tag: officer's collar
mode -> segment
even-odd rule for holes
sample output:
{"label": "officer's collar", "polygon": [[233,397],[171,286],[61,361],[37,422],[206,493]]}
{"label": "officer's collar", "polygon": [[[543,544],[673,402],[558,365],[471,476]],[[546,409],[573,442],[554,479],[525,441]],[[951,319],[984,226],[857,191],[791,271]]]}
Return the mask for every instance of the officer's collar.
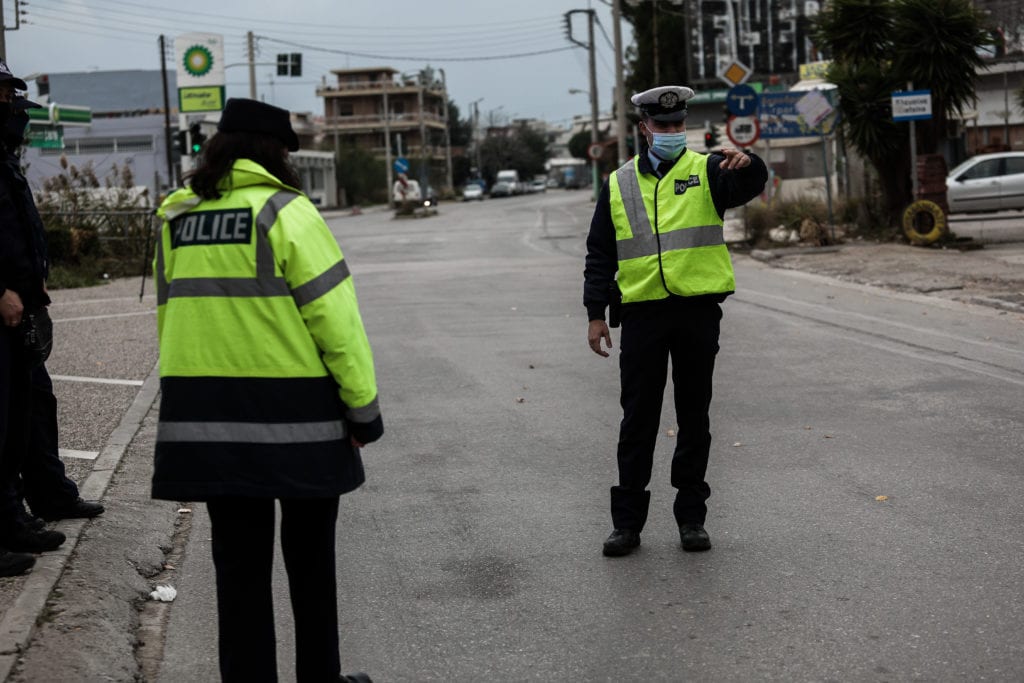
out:
{"label": "officer's collar", "polygon": [[[641,174],[657,175],[655,167],[651,159],[651,155],[648,149],[644,149],[642,153],[638,155],[638,167]],[[687,147],[672,164],[678,163],[686,154],[689,151]]]}

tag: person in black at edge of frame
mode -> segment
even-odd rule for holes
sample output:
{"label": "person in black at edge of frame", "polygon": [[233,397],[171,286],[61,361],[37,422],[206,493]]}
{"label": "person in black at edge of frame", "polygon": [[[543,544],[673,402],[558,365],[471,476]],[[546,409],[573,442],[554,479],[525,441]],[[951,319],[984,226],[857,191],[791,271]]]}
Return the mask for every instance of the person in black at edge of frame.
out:
{"label": "person in black at edge of frame", "polygon": [[[80,497],[77,484],[66,476],[64,465],[59,456],[58,439],[57,400],[53,393],[52,382],[45,365],[42,363],[33,368],[31,375],[31,413],[28,451],[22,463],[20,493],[31,510],[31,516],[20,501],[18,513],[24,524],[37,531],[42,529],[46,522],[70,518],[92,518],[104,512],[104,507],[97,502],[85,501]],[[46,257],[45,231],[29,187],[21,173],[18,151],[24,142],[24,135],[29,122],[28,109],[41,106],[19,95],[14,102],[13,112],[3,133],[8,163],[21,191],[22,208],[33,235],[45,237],[35,242],[44,252],[44,282],[48,276],[48,261]]]}
{"label": "person in black at edge of frame", "polygon": [[678,434],[671,467],[671,483],[677,490],[673,510],[684,551],[710,550],[711,541],[704,527],[710,488],[705,479],[711,441],[709,417],[714,363],[718,348],[722,301],[736,289],[731,262],[723,233],[724,210],[746,203],[762,191],[768,176],[765,164],[755,155],[727,148],[704,155],[687,148],[685,128],[686,102],[695,92],[684,86],[659,86],[632,96],[631,102],[639,108],[642,151],[613,174],[599,194],[588,238],[584,277],[584,304],[588,313],[588,343],[594,353],[607,358],[612,342],[604,311],[608,306],[613,327],[621,317],[620,364],[622,420],[617,450],[619,484],[611,487],[611,513],[614,530],[602,546],[605,557],[626,556],[638,548],[648,512],[650,481],[669,358],[672,362],[672,377]]}
{"label": "person in black at edge of frame", "polygon": [[[39,332],[50,327],[46,307],[50,302],[44,285],[47,268],[45,239],[40,223],[34,223],[35,209],[27,182],[20,170],[16,150],[6,133],[16,113],[16,90],[27,90],[25,82],[14,76],[5,63],[0,62],[0,143],[3,162],[0,166],[0,315],[3,321],[3,330],[0,334],[0,438],[4,446],[0,460],[0,545],[5,551],[0,557],[0,575],[21,574],[34,564],[34,558],[24,553],[38,553],[56,549],[66,540],[63,533],[42,528],[26,518],[20,495],[20,473],[29,447],[32,397],[31,378],[33,369],[43,361],[48,350],[49,333]],[[32,334],[44,341],[45,351],[27,346]]]}

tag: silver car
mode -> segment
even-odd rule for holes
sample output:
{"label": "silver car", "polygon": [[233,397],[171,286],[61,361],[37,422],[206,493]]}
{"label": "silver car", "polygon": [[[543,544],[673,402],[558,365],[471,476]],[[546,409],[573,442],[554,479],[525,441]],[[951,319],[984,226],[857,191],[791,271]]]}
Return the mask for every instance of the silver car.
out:
{"label": "silver car", "polygon": [[994,211],[1010,209],[1024,210],[1024,152],[1002,152],[975,156],[955,167],[949,174],[946,181],[949,208],[951,213],[978,211]]}

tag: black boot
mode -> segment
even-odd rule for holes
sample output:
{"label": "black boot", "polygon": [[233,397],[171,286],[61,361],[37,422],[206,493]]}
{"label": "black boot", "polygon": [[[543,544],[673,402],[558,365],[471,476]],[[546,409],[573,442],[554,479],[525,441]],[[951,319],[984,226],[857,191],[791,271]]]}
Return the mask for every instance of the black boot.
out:
{"label": "black boot", "polygon": [[629,555],[639,546],[641,541],[639,532],[628,529],[615,529],[604,543],[603,548],[603,555],[610,557],[616,557]]}
{"label": "black boot", "polygon": [[66,537],[62,532],[51,530],[34,531],[24,526],[19,525],[9,532],[0,537],[0,544],[12,551],[23,553],[40,553],[55,550],[65,542]]}
{"label": "black boot", "polygon": [[35,557],[31,554],[11,552],[4,549],[0,549],[0,577],[9,577],[21,575],[33,567],[36,561]]}

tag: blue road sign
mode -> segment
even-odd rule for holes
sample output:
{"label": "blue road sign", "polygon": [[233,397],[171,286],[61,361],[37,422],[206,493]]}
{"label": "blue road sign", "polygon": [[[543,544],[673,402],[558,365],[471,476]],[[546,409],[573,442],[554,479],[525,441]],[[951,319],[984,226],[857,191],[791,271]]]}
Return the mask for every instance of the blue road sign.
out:
{"label": "blue road sign", "polygon": [[810,126],[797,109],[796,103],[807,95],[807,91],[792,91],[776,93],[761,93],[757,114],[760,124],[760,139],[773,139],[814,136],[831,134],[835,129],[839,119],[836,89],[822,91],[835,110],[830,114],[816,127]]}
{"label": "blue road sign", "polygon": [[735,116],[751,116],[757,112],[759,96],[752,86],[745,84],[740,84],[730,88],[726,96],[725,104],[730,113]]}
{"label": "blue road sign", "polygon": [[404,158],[400,157],[395,159],[393,166],[395,172],[400,173],[408,173],[410,167],[409,162]]}

